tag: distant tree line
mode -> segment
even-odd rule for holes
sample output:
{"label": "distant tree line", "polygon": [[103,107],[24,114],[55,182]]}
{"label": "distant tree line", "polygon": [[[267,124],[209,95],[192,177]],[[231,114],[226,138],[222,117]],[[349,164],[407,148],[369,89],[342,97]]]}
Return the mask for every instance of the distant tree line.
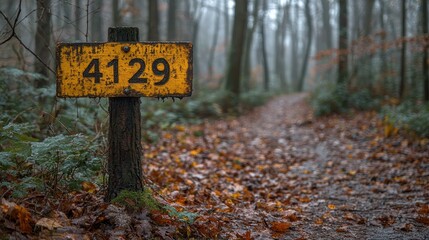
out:
{"label": "distant tree line", "polygon": [[[110,1],[92,0],[47,0],[27,1],[5,0],[1,7],[1,50],[5,53],[0,62],[0,66],[14,66],[52,76],[55,52],[54,46],[57,41],[106,41],[108,26],[135,26],[140,28],[143,40],[156,41],[165,40],[194,42],[194,84],[196,90],[221,89],[236,97],[245,92],[257,90],[264,91],[290,92],[309,90],[324,82],[333,82],[343,85],[351,91],[358,89],[367,89],[374,95],[400,98],[415,97],[429,101],[428,48],[428,31],[427,0],[368,0],[362,1],[340,0],[180,0],[114,0]],[[44,81],[35,83],[36,87],[45,87],[53,82]]]}

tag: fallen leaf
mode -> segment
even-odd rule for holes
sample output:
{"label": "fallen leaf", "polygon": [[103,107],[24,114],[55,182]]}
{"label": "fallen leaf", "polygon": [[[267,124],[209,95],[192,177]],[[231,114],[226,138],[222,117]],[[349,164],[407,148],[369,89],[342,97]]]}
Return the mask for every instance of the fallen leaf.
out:
{"label": "fallen leaf", "polygon": [[321,218],[319,218],[315,220],[315,222],[318,226],[319,225],[323,224],[323,219]]}
{"label": "fallen leaf", "polygon": [[336,231],[336,232],[340,232],[343,233],[348,231],[347,226],[341,226],[337,228]]}
{"label": "fallen leaf", "polygon": [[54,228],[58,228],[63,226],[55,220],[54,219],[46,218],[41,218],[36,222],[36,226],[42,228],[47,228],[47,229],[52,231]]}
{"label": "fallen leaf", "polygon": [[332,210],[336,209],[336,206],[333,204],[328,204],[328,208]]}
{"label": "fallen leaf", "polygon": [[275,232],[279,233],[283,233],[287,232],[291,225],[290,223],[286,222],[273,222],[271,223],[271,227],[270,229]]}
{"label": "fallen leaf", "polygon": [[410,232],[413,231],[414,226],[413,225],[409,223],[406,223],[402,225],[399,229],[406,232]]}
{"label": "fallen leaf", "polygon": [[382,227],[387,227],[395,223],[395,218],[393,216],[389,215],[384,215],[386,216],[382,216],[376,219],[384,226]]}
{"label": "fallen leaf", "polygon": [[94,183],[83,181],[81,185],[82,185],[83,191],[90,193],[95,193],[97,189],[97,187]]}
{"label": "fallen leaf", "polygon": [[416,219],[417,222],[422,223],[426,225],[429,225],[429,218],[427,217],[422,216],[418,216]]}
{"label": "fallen leaf", "polygon": [[418,209],[417,213],[422,214],[424,215],[429,214],[429,205],[424,205],[419,209]]}
{"label": "fallen leaf", "polygon": [[25,208],[19,205],[16,205],[13,210],[11,215],[14,216],[15,216],[19,223],[19,228],[21,232],[26,233],[32,233],[32,229],[31,222],[34,220],[32,220],[30,212]]}

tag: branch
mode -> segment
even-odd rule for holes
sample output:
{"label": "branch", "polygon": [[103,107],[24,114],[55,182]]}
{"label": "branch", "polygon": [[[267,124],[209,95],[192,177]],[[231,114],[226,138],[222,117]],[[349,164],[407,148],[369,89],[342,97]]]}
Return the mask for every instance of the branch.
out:
{"label": "branch", "polygon": [[[55,71],[48,66],[43,60],[28,47],[24,44],[22,40],[16,35],[16,31],[15,30],[18,24],[22,22],[26,17],[30,15],[31,14],[26,15],[25,18],[18,21],[22,10],[22,0],[19,1],[19,2],[17,15],[14,20],[14,23],[12,24],[9,18],[0,10],[0,14],[5,20],[11,29],[12,32],[10,36],[0,43],[0,45],[2,45],[9,41],[13,38],[17,39],[20,44],[29,52],[39,61],[51,72],[55,75]],[[34,11],[30,12],[31,13]]]}

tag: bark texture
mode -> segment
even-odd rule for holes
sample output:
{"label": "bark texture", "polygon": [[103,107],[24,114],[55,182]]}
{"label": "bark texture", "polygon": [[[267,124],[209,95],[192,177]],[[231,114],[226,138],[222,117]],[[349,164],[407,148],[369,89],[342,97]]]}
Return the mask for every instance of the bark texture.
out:
{"label": "bark texture", "polygon": [[[123,190],[139,191],[143,190],[143,178],[141,162],[141,131],[140,98],[117,97],[119,98],[109,98],[109,136],[108,177],[108,188],[105,201],[110,201],[118,195]],[[108,40],[111,42],[130,42],[138,41],[138,28],[124,27],[119,28],[109,28]]]}

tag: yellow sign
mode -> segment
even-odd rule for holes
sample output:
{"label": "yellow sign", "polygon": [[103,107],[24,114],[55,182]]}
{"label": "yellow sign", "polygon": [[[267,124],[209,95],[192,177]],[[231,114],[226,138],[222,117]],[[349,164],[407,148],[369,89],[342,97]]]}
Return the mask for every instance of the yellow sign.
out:
{"label": "yellow sign", "polygon": [[190,96],[192,92],[192,44],[187,42],[157,43],[122,43],[111,42],[107,43],[60,43],[57,47],[57,97],[64,97],[181,97]]}

